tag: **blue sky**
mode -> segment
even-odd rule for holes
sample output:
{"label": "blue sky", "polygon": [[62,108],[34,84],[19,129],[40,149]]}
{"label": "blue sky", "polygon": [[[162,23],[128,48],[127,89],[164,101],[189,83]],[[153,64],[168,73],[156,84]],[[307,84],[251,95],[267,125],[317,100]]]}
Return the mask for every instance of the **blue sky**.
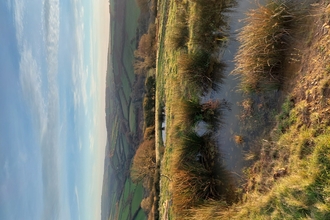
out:
{"label": "blue sky", "polygon": [[2,0],[0,4],[0,162],[0,219],[50,219],[100,219],[104,156],[106,141],[105,114],[105,81],[109,28],[108,0],[97,0]]}

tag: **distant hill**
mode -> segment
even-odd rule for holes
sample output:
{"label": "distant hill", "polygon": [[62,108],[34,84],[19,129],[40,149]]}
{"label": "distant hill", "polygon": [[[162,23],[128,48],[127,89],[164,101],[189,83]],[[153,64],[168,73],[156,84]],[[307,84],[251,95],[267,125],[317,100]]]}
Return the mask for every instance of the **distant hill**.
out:
{"label": "distant hill", "polygon": [[143,197],[143,193],[140,186],[132,183],[129,177],[129,171],[131,164],[131,160],[134,154],[139,141],[140,132],[139,124],[141,113],[135,102],[133,102],[131,97],[132,87],[135,81],[135,76],[133,68],[134,55],[134,51],[136,47],[136,36],[137,20],[139,15],[139,11],[134,0],[112,0],[110,3],[110,30],[108,56],[108,64],[106,82],[106,123],[108,136],[108,140],[105,152],[104,175],[102,194],[101,220],[116,219],[130,219],[134,216],[139,215],[139,219],[144,215],[139,205]]}

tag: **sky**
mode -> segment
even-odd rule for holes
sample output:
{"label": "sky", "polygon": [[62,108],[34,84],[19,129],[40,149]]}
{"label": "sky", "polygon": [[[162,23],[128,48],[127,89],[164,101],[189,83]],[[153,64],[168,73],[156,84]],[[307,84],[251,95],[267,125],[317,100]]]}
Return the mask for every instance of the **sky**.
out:
{"label": "sky", "polygon": [[105,84],[109,30],[109,4],[107,0],[0,0],[0,7],[0,199],[0,219],[6,220],[15,219],[35,220],[70,219],[101,219],[101,199],[106,139],[105,110]]}

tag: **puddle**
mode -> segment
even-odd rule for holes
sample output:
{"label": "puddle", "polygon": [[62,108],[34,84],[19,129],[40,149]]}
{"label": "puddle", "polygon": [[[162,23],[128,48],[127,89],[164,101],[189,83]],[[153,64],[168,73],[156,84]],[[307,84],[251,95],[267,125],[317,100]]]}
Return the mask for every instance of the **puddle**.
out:
{"label": "puddle", "polygon": [[162,123],[162,140],[165,147],[166,141],[166,116],[165,119]]}

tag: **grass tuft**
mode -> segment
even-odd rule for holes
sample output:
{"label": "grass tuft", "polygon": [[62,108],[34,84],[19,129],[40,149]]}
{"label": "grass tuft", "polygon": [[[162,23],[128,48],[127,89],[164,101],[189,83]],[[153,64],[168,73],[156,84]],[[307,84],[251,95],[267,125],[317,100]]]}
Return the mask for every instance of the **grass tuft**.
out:
{"label": "grass tuft", "polygon": [[226,65],[215,57],[211,55],[208,51],[204,50],[200,50],[187,54],[182,54],[178,59],[178,71],[179,75],[195,89],[198,93],[203,94],[207,93],[210,88],[217,90],[221,89],[220,88],[220,84],[223,83],[224,77],[224,70],[226,67]]}
{"label": "grass tuft", "polygon": [[267,5],[258,7],[258,8],[247,13],[246,24],[241,31],[238,38],[241,44],[235,59],[236,63],[236,67],[233,72],[241,78],[241,89],[245,92],[258,92],[276,89],[280,88],[281,84],[284,80],[283,75],[283,68],[286,61],[286,57],[287,51],[292,40],[292,25],[297,25],[296,20],[297,16],[295,12],[295,6],[292,1],[278,0],[276,1],[270,1]]}

